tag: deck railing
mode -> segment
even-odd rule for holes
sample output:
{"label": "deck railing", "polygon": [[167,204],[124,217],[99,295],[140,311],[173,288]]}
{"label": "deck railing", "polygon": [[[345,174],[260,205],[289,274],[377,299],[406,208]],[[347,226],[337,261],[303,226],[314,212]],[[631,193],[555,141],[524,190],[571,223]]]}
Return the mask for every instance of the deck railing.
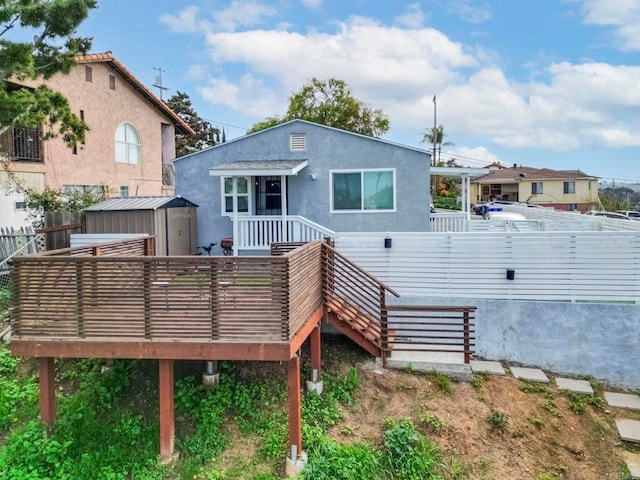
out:
{"label": "deck railing", "polygon": [[393,352],[427,352],[447,354],[462,355],[464,362],[468,364],[471,356],[474,352],[475,340],[474,314],[476,307],[415,306],[405,306],[396,305],[386,307],[383,312],[388,328],[382,330],[383,341],[393,346]]}
{"label": "deck railing", "polygon": [[[11,315],[14,338],[22,340],[42,339],[137,341],[251,342],[255,343],[288,342],[322,304],[321,263],[321,242],[314,242],[280,257],[162,257],[121,255],[125,247],[117,248],[117,244],[133,243],[129,240],[98,246],[82,247],[17,258],[12,271],[13,310]],[[147,242],[136,239],[142,246]],[[98,252],[101,256],[89,256]]]}
{"label": "deck railing", "polygon": [[42,139],[41,141],[42,132],[38,129],[19,127],[10,127],[6,128],[0,125],[0,153],[4,153],[10,161],[43,162],[42,147]]}
{"label": "deck railing", "polygon": [[468,223],[467,214],[463,212],[448,212],[446,213],[431,213],[429,218],[430,222],[430,232],[459,232],[466,231],[468,227]]}
{"label": "deck railing", "polygon": [[280,216],[238,216],[238,249],[269,250],[271,244],[286,242],[309,242],[335,236],[334,232],[301,216],[287,216],[285,223]]}

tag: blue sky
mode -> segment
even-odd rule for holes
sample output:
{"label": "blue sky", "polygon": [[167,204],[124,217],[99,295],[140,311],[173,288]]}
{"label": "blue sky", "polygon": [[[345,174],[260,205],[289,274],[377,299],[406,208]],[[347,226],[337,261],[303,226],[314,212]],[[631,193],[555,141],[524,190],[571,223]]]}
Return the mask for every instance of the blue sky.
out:
{"label": "blue sky", "polygon": [[349,83],[356,97],[388,114],[392,126],[385,139],[418,147],[424,128],[433,126],[433,95],[437,95],[437,124],[442,124],[453,146],[442,150],[475,167],[494,162],[560,169],[576,169],[608,179],[640,182],[640,0],[428,0],[424,1],[358,0],[153,0],[103,0],[82,26],[81,34],[94,37],[93,52],[110,51],[150,87],[158,74],[152,67],[162,67],[166,98],[179,90],[189,94],[198,114],[225,128],[229,139],[243,134],[256,120],[285,113],[289,96],[311,78],[339,78]]}

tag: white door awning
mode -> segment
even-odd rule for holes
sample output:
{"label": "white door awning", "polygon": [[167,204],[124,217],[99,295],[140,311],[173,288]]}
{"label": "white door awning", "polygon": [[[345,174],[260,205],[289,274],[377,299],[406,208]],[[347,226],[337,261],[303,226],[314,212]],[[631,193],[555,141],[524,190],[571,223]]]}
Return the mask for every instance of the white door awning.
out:
{"label": "white door awning", "polygon": [[308,165],[308,160],[282,160],[262,161],[235,161],[215,166],[209,169],[209,174],[212,176],[236,177],[257,176],[294,176]]}

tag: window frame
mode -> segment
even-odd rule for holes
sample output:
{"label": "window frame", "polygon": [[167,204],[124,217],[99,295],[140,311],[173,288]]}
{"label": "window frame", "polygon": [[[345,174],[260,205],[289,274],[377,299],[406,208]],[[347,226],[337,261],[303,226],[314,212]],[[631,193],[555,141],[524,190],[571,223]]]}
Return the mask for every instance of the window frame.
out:
{"label": "window frame", "polygon": [[[359,213],[371,214],[394,213],[397,211],[397,177],[395,168],[373,168],[369,169],[338,169],[329,171],[330,184],[329,188],[330,190],[330,213],[340,214],[344,213],[348,214]],[[377,173],[379,172],[392,172],[393,200],[393,207],[390,209],[364,209],[364,173]],[[334,204],[334,174],[348,174],[351,173],[360,173],[360,191],[361,209],[335,209]]]}
{"label": "window frame", "polygon": [[[572,195],[576,193],[576,182],[574,181],[564,181],[563,184],[563,194],[566,195]],[[573,188],[570,187],[572,186]]]}
{"label": "window frame", "polygon": [[534,195],[539,195],[544,193],[543,186],[544,182],[540,181],[535,181],[537,182],[531,182],[531,194]]}
{"label": "window frame", "polygon": [[[139,165],[142,163],[142,143],[141,136],[137,128],[131,122],[122,122],[117,126],[114,136],[114,152],[115,162],[120,164]],[[127,141],[126,134],[128,125],[132,128],[137,137],[137,143]],[[126,159],[121,161],[118,157],[118,145],[125,145]],[[130,162],[130,148],[134,146],[137,147],[137,162]],[[118,139],[118,133],[121,128],[124,128],[125,138],[124,142]]]}
{"label": "window frame", "polygon": [[238,196],[247,197],[248,208],[246,212],[236,212],[240,215],[252,215],[253,205],[253,176],[240,176],[236,178],[245,178],[247,181],[247,193],[238,195],[237,191],[233,191],[229,194],[225,192],[225,180],[227,179],[234,178],[231,176],[220,176],[221,213],[221,216],[229,217],[233,217],[233,212],[226,212],[226,198],[229,197],[233,198],[234,196],[239,197]]}

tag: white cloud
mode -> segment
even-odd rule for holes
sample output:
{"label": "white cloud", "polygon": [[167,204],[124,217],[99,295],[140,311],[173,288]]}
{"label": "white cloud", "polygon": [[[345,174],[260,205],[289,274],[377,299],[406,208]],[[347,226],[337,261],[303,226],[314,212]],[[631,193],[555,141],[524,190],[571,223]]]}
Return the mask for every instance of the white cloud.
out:
{"label": "white cloud", "polygon": [[491,16],[490,8],[483,2],[479,2],[476,0],[448,0],[447,5],[447,10],[461,18],[461,19],[470,23],[481,23],[487,21]]}
{"label": "white cloud", "polygon": [[302,3],[308,8],[315,9],[319,8],[322,4],[322,0],[303,0]]}
{"label": "white cloud", "polygon": [[269,5],[263,4],[256,0],[233,0],[227,8],[213,10],[209,12],[211,18],[206,18],[207,13],[196,6],[188,6],[176,15],[164,14],[160,17],[160,21],[168,26],[174,33],[185,33],[214,31],[234,31],[241,27],[250,27],[261,24],[265,19],[277,15],[277,10]]}
{"label": "white cloud", "polygon": [[[499,146],[553,149],[559,151],[606,145],[613,148],[639,145],[640,118],[637,114],[640,103],[640,66],[616,66],[604,63],[554,63],[524,84],[507,77],[496,54],[476,47],[466,47],[433,28],[402,28],[397,25],[391,26],[363,17],[352,17],[337,24],[332,32],[273,30],[220,31],[214,27],[208,27],[205,37],[207,52],[212,62],[225,70],[225,76],[218,75],[204,84],[199,93],[211,103],[228,107],[256,119],[284,114],[288,98],[313,76],[322,79],[333,77],[345,80],[352,88],[356,97],[377,108],[381,108],[390,118],[393,131],[402,131],[418,141],[422,130],[433,123],[433,94],[438,95],[438,124],[442,123],[453,142],[460,138],[485,138]],[[186,9],[181,13],[183,32],[206,24],[196,22],[199,12]]]}
{"label": "white cloud", "polygon": [[495,163],[502,163],[499,157],[490,151],[485,147],[454,147],[445,149],[448,151],[442,153],[442,157],[445,161],[451,158],[455,158],[458,165],[466,167],[473,167],[480,168]]}
{"label": "white cloud", "polygon": [[403,27],[415,29],[423,26],[426,17],[419,3],[414,3],[406,6],[405,11],[402,15],[397,16],[394,20],[395,24]]}
{"label": "white cloud", "polygon": [[613,28],[621,48],[627,50],[640,50],[640,2],[637,0],[581,0],[584,13],[584,23],[594,25],[609,26]]}
{"label": "white cloud", "polygon": [[250,74],[245,74],[237,81],[231,81],[223,77],[211,78],[207,84],[198,89],[198,93],[211,104],[225,106],[248,115],[259,117],[272,116],[277,112],[282,112],[285,107],[286,101],[264,85],[263,81]]}
{"label": "white cloud", "polygon": [[200,9],[196,6],[187,6],[178,15],[164,14],[160,16],[160,21],[168,26],[172,32],[179,33],[189,33],[206,31],[212,27],[212,23],[207,20],[200,19],[201,15]]}

